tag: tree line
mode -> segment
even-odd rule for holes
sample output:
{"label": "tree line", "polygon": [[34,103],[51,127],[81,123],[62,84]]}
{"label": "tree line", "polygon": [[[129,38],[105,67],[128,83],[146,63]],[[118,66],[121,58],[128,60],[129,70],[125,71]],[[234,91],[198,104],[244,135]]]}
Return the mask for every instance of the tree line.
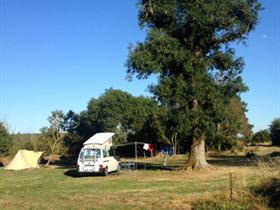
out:
{"label": "tree line", "polygon": [[[98,132],[112,132],[116,133],[114,141],[115,144],[138,141],[155,144],[159,148],[164,145],[168,145],[172,147],[174,154],[181,153],[185,153],[189,148],[184,146],[190,142],[191,138],[187,131],[189,124],[186,123],[187,119],[175,117],[168,108],[158,103],[154,98],[141,96],[135,97],[128,93],[120,90],[108,89],[97,99],[93,98],[88,102],[87,109],[78,114],[71,110],[65,114],[61,111],[53,111],[49,119],[58,118],[56,123],[49,120],[51,127],[42,129],[43,136],[52,136],[53,128],[59,125],[56,131],[61,133],[64,132],[64,142],[69,151],[69,154],[77,155],[84,141],[93,135]],[[211,137],[207,139],[207,144],[210,149],[229,149],[234,146],[238,134],[242,134],[242,138],[249,139],[251,135],[251,128],[245,115],[245,104],[240,102],[240,98],[236,98],[229,104],[228,111],[228,125],[223,125],[223,130],[216,130]]]}
{"label": "tree line", "polygon": [[[173,122],[174,118],[168,113],[168,109],[164,108],[156,102],[153,98],[140,96],[136,97],[124,91],[111,89],[107,89],[100,97],[91,99],[88,103],[87,109],[77,114],[71,110],[66,113],[58,110],[52,112],[48,118],[49,124],[41,129],[41,134],[36,136],[36,142],[26,141],[24,145],[15,146],[19,149],[42,150],[49,154],[55,154],[72,155],[77,156],[82,146],[83,142],[93,135],[98,132],[115,132],[114,144],[138,141],[155,144],[159,150],[161,146],[167,145],[173,148],[173,154],[184,153],[190,151],[190,143],[191,139],[187,133],[182,133],[173,127]],[[232,123],[228,125],[232,132],[217,132],[205,142],[209,150],[225,150],[235,148],[237,141],[261,143],[271,141],[273,145],[280,146],[280,118],[273,120],[267,129],[258,131],[252,135],[251,132],[252,125],[250,125],[245,117],[245,104],[236,98],[228,108],[232,118],[227,120]],[[1,156],[6,156],[10,154],[13,143],[16,143],[3,122],[0,122],[0,152]],[[188,149],[184,146],[189,143]]]}

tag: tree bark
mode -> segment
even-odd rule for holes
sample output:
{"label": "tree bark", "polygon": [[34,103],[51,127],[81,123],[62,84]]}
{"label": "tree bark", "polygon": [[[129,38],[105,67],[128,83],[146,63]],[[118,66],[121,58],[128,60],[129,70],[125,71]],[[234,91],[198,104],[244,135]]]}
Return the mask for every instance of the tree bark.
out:
{"label": "tree bark", "polygon": [[49,159],[47,162],[45,166],[49,166],[50,163],[53,159],[53,154],[50,154]]}
{"label": "tree bark", "polygon": [[174,156],[175,155],[177,155],[178,150],[177,149],[178,147],[177,134],[176,132],[175,134],[171,136],[171,143]]}
{"label": "tree bark", "polygon": [[198,170],[200,169],[212,167],[207,163],[205,156],[205,140],[203,136],[201,137],[193,140],[193,142],[191,148],[191,152],[188,160],[184,168],[186,170],[190,168],[194,170]]}

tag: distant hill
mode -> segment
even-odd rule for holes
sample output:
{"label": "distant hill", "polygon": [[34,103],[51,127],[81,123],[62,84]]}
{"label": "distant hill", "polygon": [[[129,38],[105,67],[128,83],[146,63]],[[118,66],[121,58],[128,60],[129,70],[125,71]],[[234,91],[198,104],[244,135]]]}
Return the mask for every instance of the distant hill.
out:
{"label": "distant hill", "polygon": [[19,133],[17,134],[12,134],[13,141],[16,142],[23,142],[21,143],[28,142],[36,142],[39,138],[41,134],[37,133],[25,133],[23,134]]}
{"label": "distant hill", "polygon": [[10,156],[12,157],[16,154],[18,150],[22,149],[35,150],[33,151],[41,150],[45,150],[40,148],[40,141],[39,139],[41,134],[37,133],[25,133],[23,134],[19,133],[17,134],[12,134],[12,140],[13,142],[10,149]]}

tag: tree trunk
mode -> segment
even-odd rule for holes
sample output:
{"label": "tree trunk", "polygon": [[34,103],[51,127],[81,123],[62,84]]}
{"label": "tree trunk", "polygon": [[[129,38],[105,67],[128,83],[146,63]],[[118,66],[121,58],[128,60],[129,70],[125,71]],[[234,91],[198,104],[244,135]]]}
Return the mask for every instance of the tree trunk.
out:
{"label": "tree trunk", "polygon": [[175,133],[175,134],[171,136],[171,143],[174,156],[175,155],[177,155],[177,150],[178,144],[177,137],[177,133]]}
{"label": "tree trunk", "polygon": [[186,170],[189,168],[195,170],[212,167],[206,162],[205,155],[205,141],[204,137],[199,137],[201,138],[194,139],[194,140],[191,147],[191,151],[189,159],[184,167],[185,171]]}
{"label": "tree trunk", "polygon": [[45,166],[48,166],[53,159],[53,154],[50,154],[49,159],[46,164]]}

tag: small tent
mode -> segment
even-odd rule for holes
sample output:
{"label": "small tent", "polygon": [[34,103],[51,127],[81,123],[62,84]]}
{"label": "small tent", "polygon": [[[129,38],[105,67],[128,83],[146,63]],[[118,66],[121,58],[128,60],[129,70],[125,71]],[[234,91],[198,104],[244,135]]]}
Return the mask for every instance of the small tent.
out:
{"label": "small tent", "polygon": [[26,150],[19,150],[11,162],[4,167],[4,169],[11,170],[20,170],[30,168],[39,168],[39,160],[41,157],[43,153],[44,152],[37,152]]}

